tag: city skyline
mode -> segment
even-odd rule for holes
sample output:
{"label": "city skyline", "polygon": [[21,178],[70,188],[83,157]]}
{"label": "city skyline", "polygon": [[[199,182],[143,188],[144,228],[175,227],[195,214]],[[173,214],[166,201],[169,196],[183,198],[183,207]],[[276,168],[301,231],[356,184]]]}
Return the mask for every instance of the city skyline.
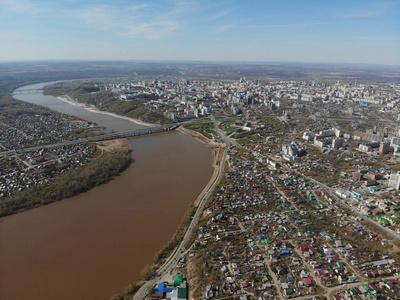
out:
{"label": "city skyline", "polygon": [[313,1],[302,2],[294,1],[219,1],[112,1],[69,1],[65,0],[55,2],[22,0],[17,2],[8,0],[0,0],[0,37],[2,44],[0,51],[0,61],[49,60],[142,60],[195,61],[255,61],[365,63],[369,64],[400,65],[400,1],[331,1],[327,2]]}

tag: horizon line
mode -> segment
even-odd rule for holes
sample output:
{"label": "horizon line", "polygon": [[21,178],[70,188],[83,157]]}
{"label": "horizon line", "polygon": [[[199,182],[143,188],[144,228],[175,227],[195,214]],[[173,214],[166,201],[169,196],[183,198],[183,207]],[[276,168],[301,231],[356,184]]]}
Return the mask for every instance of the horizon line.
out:
{"label": "horizon line", "polygon": [[290,61],[256,60],[190,60],[172,60],[164,59],[166,60],[158,59],[38,59],[16,60],[1,60],[0,58],[0,63],[18,63],[41,62],[153,62],[160,63],[164,62],[173,63],[226,63],[249,64],[277,63],[282,64],[328,64],[335,65],[333,64],[354,65],[379,66],[396,67],[400,67],[400,64],[389,64],[375,63],[353,62],[335,62],[313,61]]}

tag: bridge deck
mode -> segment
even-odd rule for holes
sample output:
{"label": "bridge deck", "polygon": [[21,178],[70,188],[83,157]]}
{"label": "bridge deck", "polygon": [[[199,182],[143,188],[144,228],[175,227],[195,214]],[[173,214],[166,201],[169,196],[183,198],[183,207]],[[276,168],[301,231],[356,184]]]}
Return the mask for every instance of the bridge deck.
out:
{"label": "bridge deck", "polygon": [[20,90],[15,90],[14,93],[20,93],[18,94],[29,93],[42,93],[43,91],[43,89],[22,89]]}
{"label": "bridge deck", "polygon": [[168,131],[172,131],[178,128],[180,126],[176,124],[169,124],[161,126],[144,128],[130,131],[112,133],[96,136],[80,139],[47,145],[40,146],[28,148],[18,149],[0,152],[0,157],[14,155],[20,153],[24,153],[42,149],[55,148],[63,146],[89,142],[93,142],[123,138],[132,138],[137,136],[141,136],[159,133]]}

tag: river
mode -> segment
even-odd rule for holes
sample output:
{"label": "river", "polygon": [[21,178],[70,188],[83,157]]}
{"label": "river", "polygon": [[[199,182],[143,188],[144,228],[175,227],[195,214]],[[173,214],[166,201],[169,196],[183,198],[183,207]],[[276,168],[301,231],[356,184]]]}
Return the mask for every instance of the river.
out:
{"label": "river", "polygon": [[[125,172],[110,182],[77,196],[44,206],[0,219],[0,299],[108,299],[116,293],[121,293],[128,284],[138,280],[143,266],[151,262],[155,252],[170,238],[177,228],[185,212],[210,179],[212,175],[212,157],[209,149],[197,141],[178,132],[131,138],[134,162]],[[13,95],[26,101],[46,106],[58,111],[75,115],[114,130],[125,130],[142,127],[129,121],[106,115],[90,112],[82,108],[72,106],[53,97],[39,94]],[[37,84],[23,88],[38,88]]]}

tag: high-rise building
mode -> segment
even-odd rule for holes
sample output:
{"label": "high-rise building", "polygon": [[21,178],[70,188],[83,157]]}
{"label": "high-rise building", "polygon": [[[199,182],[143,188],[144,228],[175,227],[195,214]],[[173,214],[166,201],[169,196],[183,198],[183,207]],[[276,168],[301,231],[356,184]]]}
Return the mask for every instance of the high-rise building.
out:
{"label": "high-rise building", "polygon": [[314,133],[310,132],[304,132],[303,137],[301,137],[305,140],[310,141],[314,138]]}
{"label": "high-rise building", "polygon": [[400,138],[398,137],[392,137],[391,141],[390,146],[394,148],[398,146],[400,146]]}
{"label": "high-rise building", "polygon": [[334,138],[332,141],[332,148],[337,149],[338,149],[343,146],[343,139],[338,138]]}
{"label": "high-rise building", "polygon": [[400,188],[400,174],[398,173],[396,174],[391,174],[389,179],[389,183],[388,186],[397,190],[399,190]]}
{"label": "high-rise building", "polygon": [[379,150],[379,154],[384,155],[389,153],[390,151],[390,143],[386,143],[382,142],[380,144]]}
{"label": "high-rise building", "polygon": [[335,134],[336,137],[340,137],[342,134],[341,130],[337,128],[334,128]]}
{"label": "high-rise building", "polygon": [[384,127],[383,133],[384,137],[388,137],[388,127]]}
{"label": "high-rise building", "polygon": [[361,181],[363,177],[361,173],[359,172],[354,172],[353,175],[353,181],[358,182],[356,181]]}
{"label": "high-rise building", "polygon": [[377,132],[376,134],[372,133],[369,131],[368,130],[365,134],[365,140],[371,142],[383,142],[384,138],[384,136],[382,132]]}
{"label": "high-rise building", "polygon": [[370,152],[372,151],[372,147],[368,145],[362,144],[360,144],[358,149],[363,152]]}

